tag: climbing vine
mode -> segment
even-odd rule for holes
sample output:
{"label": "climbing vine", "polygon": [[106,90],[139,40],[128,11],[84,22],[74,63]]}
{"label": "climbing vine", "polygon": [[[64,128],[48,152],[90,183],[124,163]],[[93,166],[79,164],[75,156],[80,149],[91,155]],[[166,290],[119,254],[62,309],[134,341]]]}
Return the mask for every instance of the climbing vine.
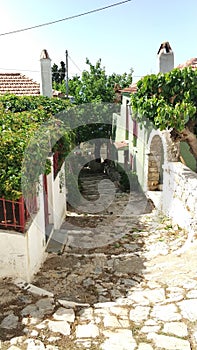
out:
{"label": "climbing vine", "polygon": [[169,129],[172,137],[174,141],[185,141],[189,144],[191,152],[197,161],[197,127],[197,69],[190,68],[179,69],[175,69],[167,73],[155,75],[154,74],[146,76],[137,83],[137,92],[131,96],[131,104],[135,117],[138,121],[143,123],[146,120],[150,120],[159,130]]}

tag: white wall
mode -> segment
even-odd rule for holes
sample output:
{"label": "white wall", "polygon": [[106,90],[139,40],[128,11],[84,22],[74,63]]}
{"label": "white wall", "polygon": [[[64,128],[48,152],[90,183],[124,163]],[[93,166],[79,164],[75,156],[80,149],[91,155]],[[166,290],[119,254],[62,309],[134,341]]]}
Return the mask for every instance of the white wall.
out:
{"label": "white wall", "polygon": [[138,131],[137,144],[136,148],[133,144],[133,138],[134,140],[133,133],[133,120],[131,119],[130,123],[129,144],[129,153],[132,154],[133,158],[133,168],[132,170],[137,173],[138,177],[138,180],[142,189],[144,190],[146,186],[145,166],[145,162],[147,155],[147,146],[148,130],[146,130],[142,125],[141,129],[139,124],[138,127]]}
{"label": "white wall", "polygon": [[173,221],[179,225],[179,226],[189,230],[194,226],[197,225],[197,174],[192,171],[186,166],[179,162],[169,162],[164,165],[164,174],[163,195],[162,210],[166,215],[171,217]]}
{"label": "white wall", "polygon": [[59,229],[63,222],[66,214],[66,193],[65,172],[65,162],[63,163],[61,168],[54,181],[54,177],[53,162],[53,157],[50,157],[51,163],[51,171],[49,175],[47,175],[48,193],[48,201],[49,219],[49,223],[54,225],[54,229]]}
{"label": "white wall", "polygon": [[64,162],[60,170],[53,183],[53,217],[54,229],[59,229],[64,220],[66,213],[66,194],[65,175],[65,164]]}

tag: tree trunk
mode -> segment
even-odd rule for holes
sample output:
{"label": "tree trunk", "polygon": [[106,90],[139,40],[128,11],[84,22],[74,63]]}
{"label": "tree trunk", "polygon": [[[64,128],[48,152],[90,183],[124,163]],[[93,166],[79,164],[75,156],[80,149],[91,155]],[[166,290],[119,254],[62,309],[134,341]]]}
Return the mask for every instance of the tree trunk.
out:
{"label": "tree trunk", "polygon": [[192,131],[191,132],[187,126],[181,133],[182,136],[182,140],[185,140],[188,144],[190,147],[190,151],[194,157],[196,161],[196,173],[197,171],[197,138],[195,134]]}
{"label": "tree trunk", "polygon": [[194,157],[196,161],[196,173],[197,171],[197,138],[194,132],[194,128],[196,123],[195,121],[190,121],[192,122],[188,123],[188,127],[187,125],[182,132],[178,132],[177,130],[173,129],[170,134],[171,134],[172,139],[176,142],[184,141],[187,142],[190,148],[190,151],[191,153]]}

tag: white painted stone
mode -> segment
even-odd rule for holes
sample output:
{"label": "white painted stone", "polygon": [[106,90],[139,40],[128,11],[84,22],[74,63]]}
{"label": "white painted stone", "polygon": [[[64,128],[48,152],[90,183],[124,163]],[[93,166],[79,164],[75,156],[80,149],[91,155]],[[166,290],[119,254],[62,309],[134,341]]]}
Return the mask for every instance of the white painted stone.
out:
{"label": "white painted stone", "polygon": [[80,303],[74,302],[67,300],[63,300],[59,299],[58,302],[61,306],[68,308],[74,308],[76,306],[81,306],[88,307],[91,306],[87,303]]}
{"label": "white painted stone", "polygon": [[117,317],[109,315],[106,315],[104,318],[103,323],[104,321],[104,327],[106,327],[119,328],[120,326],[120,324],[117,318]]}
{"label": "white painted stone", "polygon": [[63,335],[70,335],[70,325],[65,321],[49,321],[48,323],[48,327],[51,331],[55,333],[57,332],[62,334]]}
{"label": "white painted stone", "polygon": [[42,322],[36,325],[36,328],[39,329],[46,329],[47,327],[48,320],[47,319]]}
{"label": "white painted stone", "polygon": [[[154,281],[149,281],[147,284],[147,286],[151,289],[160,289],[160,284]],[[149,236],[149,233],[148,234]]]}
{"label": "white painted stone", "polygon": [[150,307],[144,306],[136,306],[134,309],[130,310],[130,312],[129,316],[130,320],[135,322],[138,323],[142,322],[142,321],[147,319],[148,315],[149,315]]}
{"label": "white painted stone", "polygon": [[27,284],[29,285],[24,289],[27,290],[33,294],[35,294],[41,296],[47,296],[52,298],[53,297],[53,293],[50,292],[42,288],[40,288],[31,284]]}
{"label": "white painted stone", "polygon": [[143,323],[145,324],[143,325],[150,326],[156,326],[158,323],[153,319],[149,319]]}
{"label": "white painted stone", "polygon": [[82,309],[79,313],[80,321],[84,321],[86,320],[91,321],[93,318],[93,308],[84,308],[86,309]]}
{"label": "white painted stone", "polygon": [[86,324],[88,325],[78,325],[76,328],[76,337],[79,338],[97,338],[95,337],[99,336],[99,329],[96,325],[90,324]]}
{"label": "white painted stone", "polygon": [[[10,343],[13,345],[19,344],[23,342],[23,336],[17,336],[19,337],[15,337],[10,340]],[[1,346],[0,348],[1,350]]]}
{"label": "white painted stone", "polygon": [[182,316],[187,319],[193,322],[197,321],[197,299],[193,299],[189,300],[184,300],[178,303],[179,307],[180,307]]}
{"label": "white painted stone", "polygon": [[145,297],[143,290],[139,290],[141,291],[135,291],[128,294],[128,299],[135,303],[139,305],[146,306],[150,304],[149,300]]}
{"label": "white painted stone", "polygon": [[45,346],[44,346],[43,342],[39,341],[41,340],[32,339],[28,339],[24,342],[27,344],[27,349],[25,350],[45,350]]}
{"label": "white painted stone", "polygon": [[30,334],[31,337],[37,337],[39,333],[37,332],[39,331],[33,330],[32,331]]}
{"label": "white painted stone", "polygon": [[[14,345],[12,345],[6,350],[22,350],[20,348]],[[1,350],[1,346],[0,348]]]}
{"label": "white painted stone", "polygon": [[189,299],[194,299],[192,298],[196,299],[197,297],[197,290],[191,290],[187,293],[186,297]]}
{"label": "white painted stone", "polygon": [[140,343],[138,346],[137,350],[153,350],[153,348],[150,344],[144,343]]}
{"label": "white painted stone", "polygon": [[151,289],[153,290],[146,289],[143,291],[144,297],[148,299],[150,303],[152,303],[163,302],[165,299],[165,292],[163,288],[158,288],[160,289]]}
{"label": "white painted stone", "polygon": [[116,302],[106,302],[102,303],[98,303],[94,304],[94,307],[97,308],[109,308],[117,305]]}
{"label": "white painted stone", "polygon": [[136,342],[134,338],[131,330],[124,330],[118,329],[114,332],[109,332],[105,331],[103,332],[104,336],[108,338],[104,342],[100,347],[101,350],[132,350],[136,349]]}
{"label": "white painted stone", "polygon": [[185,323],[181,322],[168,322],[170,323],[165,323],[162,332],[164,333],[173,334],[180,337],[186,337],[188,334],[187,327]]}
{"label": "white painted stone", "polygon": [[116,306],[117,307],[112,307],[110,308],[110,312],[116,315],[121,317],[123,316],[127,317],[128,315],[128,310],[125,308],[120,307]]}
{"label": "white painted stone", "polygon": [[0,328],[9,329],[13,329],[17,327],[19,318],[13,314],[9,314],[11,315],[6,316],[3,320],[0,325]]}
{"label": "white painted stone", "polygon": [[151,326],[146,326],[142,327],[141,332],[144,333],[154,333],[159,331],[161,327],[157,325],[153,326],[149,325]]}
{"label": "white painted stone", "polygon": [[170,304],[166,305],[158,305],[154,306],[151,315],[151,317],[155,318],[162,321],[177,321],[181,319],[181,315],[178,312],[178,311],[177,307],[173,304]]}
{"label": "white painted stone", "polygon": [[71,322],[74,322],[75,318],[75,314],[73,309],[66,309],[62,307],[60,307],[53,315],[53,317],[55,320]]}
{"label": "white painted stone", "polygon": [[61,339],[60,337],[56,337],[52,336],[47,339],[49,342],[55,342]]}
{"label": "white painted stone", "polygon": [[156,347],[168,350],[191,350],[189,341],[174,337],[173,337],[162,335],[154,334],[154,333],[148,335],[148,339],[153,340]]}
{"label": "white painted stone", "polygon": [[46,345],[46,350],[59,350],[59,347],[54,345]]}
{"label": "white painted stone", "polygon": [[196,330],[193,334],[194,337],[197,344],[197,332]]}

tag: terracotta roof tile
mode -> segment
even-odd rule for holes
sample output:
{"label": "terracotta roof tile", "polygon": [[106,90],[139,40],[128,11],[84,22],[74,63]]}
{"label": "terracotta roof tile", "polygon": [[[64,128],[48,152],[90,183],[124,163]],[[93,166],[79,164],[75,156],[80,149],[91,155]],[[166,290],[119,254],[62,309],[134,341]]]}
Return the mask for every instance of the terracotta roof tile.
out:
{"label": "terracotta roof tile", "polygon": [[40,84],[25,76],[20,73],[0,73],[0,95],[2,95],[8,93],[18,95],[31,95],[35,96],[40,95]]}
{"label": "terracotta roof tile", "polygon": [[188,60],[184,63],[182,64],[180,64],[176,67],[181,69],[187,67],[193,67],[191,68],[196,69],[197,67],[197,58],[192,58]]}
{"label": "terracotta roof tile", "polygon": [[130,86],[125,88],[120,91],[123,93],[127,93],[125,92],[131,93],[135,93],[137,90],[137,83],[134,83],[130,85]]}

